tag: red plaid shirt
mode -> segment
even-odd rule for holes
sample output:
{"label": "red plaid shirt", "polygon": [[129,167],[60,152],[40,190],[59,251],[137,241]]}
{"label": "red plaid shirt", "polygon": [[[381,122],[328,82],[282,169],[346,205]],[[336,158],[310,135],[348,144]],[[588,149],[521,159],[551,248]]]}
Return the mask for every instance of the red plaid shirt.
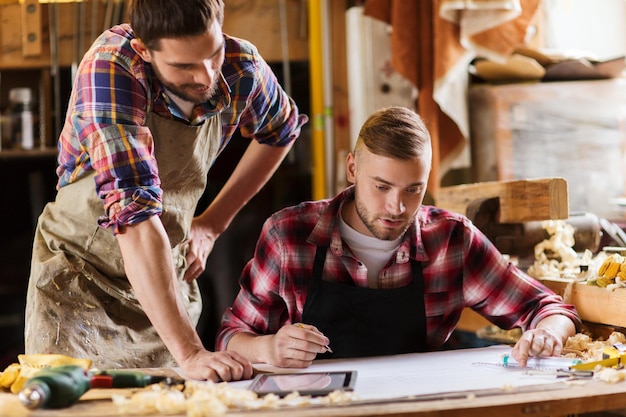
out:
{"label": "red plaid shirt", "polygon": [[[418,210],[414,223],[406,233],[397,253],[380,273],[378,283],[381,290],[405,286],[412,280],[410,257],[420,261],[423,268],[428,347],[435,350],[446,341],[456,326],[463,308],[470,307],[501,328],[508,329],[518,326],[523,329],[533,328],[541,319],[553,314],[563,314],[572,319],[579,328],[581,322],[574,307],[564,303],[561,297],[508,262],[484,235],[464,216],[430,206],[423,206]],[[240,281],[241,289],[232,307],[225,312],[217,341],[217,350],[224,350],[234,333],[274,334],[285,324],[301,321],[317,245],[329,247],[323,271],[323,279],[358,286],[367,286],[367,269],[343,243],[338,230],[338,218],[342,203],[355,195],[351,186],[332,200],[307,202],[279,211],[266,221],[258,241],[254,258],[244,268]]]}

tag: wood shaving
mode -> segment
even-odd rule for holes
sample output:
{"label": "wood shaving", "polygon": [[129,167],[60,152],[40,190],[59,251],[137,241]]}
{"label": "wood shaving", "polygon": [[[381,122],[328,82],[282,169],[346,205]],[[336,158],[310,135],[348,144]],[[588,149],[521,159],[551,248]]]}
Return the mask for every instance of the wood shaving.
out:
{"label": "wood shaving", "polygon": [[562,220],[547,220],[542,222],[542,226],[547,232],[550,237],[535,245],[534,252],[535,259],[533,264],[528,269],[527,273],[531,276],[538,279],[545,278],[561,278],[577,280],[585,279],[584,275],[581,271],[581,265],[588,265],[592,257],[592,253],[587,250],[580,257],[573,249],[575,242],[574,236],[575,230],[573,226]]}
{"label": "wood shaving", "polygon": [[[594,256],[590,250],[586,250],[580,255],[574,251],[574,227],[561,220],[549,220],[542,222],[542,226],[548,233],[550,237],[537,244],[534,249],[534,263],[525,271],[532,277],[538,279],[561,279],[570,281],[574,283],[579,282],[606,288],[611,291],[620,288],[626,288],[626,257],[618,254],[609,254],[602,250]],[[610,275],[603,275],[608,262],[616,258]],[[615,273],[615,266],[619,267],[618,263],[624,265],[622,275]]]}
{"label": "wood shaving", "polygon": [[569,337],[562,350],[562,356],[576,358],[580,358],[583,362],[603,360],[602,355],[605,348],[620,343],[626,343],[626,336],[619,332],[612,332],[607,340],[594,340],[588,335],[581,333],[577,333],[576,335]]}
{"label": "wood shaving", "polygon": [[230,411],[273,409],[292,407],[301,407],[315,405],[340,405],[350,403],[359,398],[352,392],[337,390],[325,396],[320,397],[302,396],[294,392],[282,398],[271,393],[260,398],[255,392],[247,389],[235,388],[225,383],[214,383],[210,381],[201,382],[197,381],[187,381],[182,391],[156,384],[145,389],[136,391],[128,396],[120,395],[114,395],[112,399],[120,415],[145,415],[155,413],[164,414],[184,414],[188,417],[212,417],[221,416]]}
{"label": "wood shaving", "polygon": [[594,371],[594,379],[597,379],[607,383],[613,384],[618,383],[626,379],[626,371],[622,369],[617,369],[605,367],[598,370]]}

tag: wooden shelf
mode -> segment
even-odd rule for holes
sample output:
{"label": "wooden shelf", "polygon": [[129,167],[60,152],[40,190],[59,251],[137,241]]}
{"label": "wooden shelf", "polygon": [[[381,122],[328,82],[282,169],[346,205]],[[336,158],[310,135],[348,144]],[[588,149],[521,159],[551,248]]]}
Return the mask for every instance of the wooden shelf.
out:
{"label": "wooden shelf", "polygon": [[57,149],[53,147],[47,147],[45,148],[36,148],[31,150],[15,149],[6,149],[0,150],[0,159],[23,159],[36,158],[57,157]]}

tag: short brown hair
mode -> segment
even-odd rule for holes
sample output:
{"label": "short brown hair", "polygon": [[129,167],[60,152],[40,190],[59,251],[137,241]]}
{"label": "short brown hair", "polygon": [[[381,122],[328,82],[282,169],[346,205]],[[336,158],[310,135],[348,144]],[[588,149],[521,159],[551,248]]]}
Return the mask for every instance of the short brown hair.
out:
{"label": "short brown hair", "polygon": [[130,24],[137,38],[141,40],[148,49],[159,50],[159,40],[165,38],[178,38],[205,34],[216,19],[222,26],[224,14],[224,5],[223,0],[132,0],[129,7],[129,14]]}
{"label": "short brown hair", "polygon": [[355,155],[363,144],[370,152],[382,156],[399,159],[411,159],[423,156],[425,153],[432,154],[430,135],[421,117],[414,111],[405,107],[397,106],[382,108],[372,113],[361,127],[354,151]]}

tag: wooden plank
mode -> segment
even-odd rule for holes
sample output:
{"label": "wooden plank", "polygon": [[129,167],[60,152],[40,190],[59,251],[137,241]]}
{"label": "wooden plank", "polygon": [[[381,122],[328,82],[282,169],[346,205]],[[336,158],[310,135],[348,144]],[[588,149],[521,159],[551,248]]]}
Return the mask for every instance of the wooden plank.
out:
{"label": "wooden plank", "polygon": [[561,280],[548,279],[540,281],[545,285],[564,298],[564,301],[575,306],[582,320],[590,322],[613,326],[626,327],[626,289],[617,289],[612,291],[602,287],[592,286],[583,283]]}
{"label": "wooden plank", "polygon": [[41,11],[41,7],[38,0],[23,0],[20,2],[21,6],[22,40],[22,53],[24,57],[40,56],[42,52],[42,32]]}
{"label": "wooden plank", "polygon": [[[25,37],[33,31],[28,31],[22,18],[23,5],[16,0],[2,0],[0,4],[0,70],[11,69],[27,69],[48,68],[51,64],[50,41],[50,17],[52,12],[51,7],[58,7],[59,20],[57,29],[59,45],[58,50],[60,67],[69,67],[76,58],[77,45],[75,44],[77,36],[75,20],[77,15],[74,11],[77,3],[39,4],[37,0],[23,0],[36,4],[39,15],[39,28],[40,51],[36,54],[32,45],[27,45]],[[80,54],[93,42],[93,37],[99,35],[104,22],[106,3],[95,0],[89,0],[88,8],[91,9],[93,3],[97,2],[97,11],[94,22],[99,28],[95,35],[91,35],[92,18],[86,19],[79,25],[84,41]],[[128,16],[124,15],[122,20],[127,21]]]}
{"label": "wooden plank", "polygon": [[478,200],[499,197],[500,207],[499,222],[504,223],[515,223],[553,219],[567,219],[569,215],[567,181],[562,178],[542,178],[536,179],[487,182],[446,187],[441,188],[437,196],[436,206],[465,215],[469,204]]}
{"label": "wooden plank", "polygon": [[[39,18],[30,19],[23,11],[23,5],[16,0],[0,3],[0,70],[17,70],[46,68],[50,66],[50,50],[49,41],[47,5],[43,6],[36,2]],[[39,20],[39,30],[35,32],[38,34],[39,44],[36,48],[27,44],[28,32],[26,24],[33,25],[32,20]],[[37,49],[39,53],[32,53]]]}

